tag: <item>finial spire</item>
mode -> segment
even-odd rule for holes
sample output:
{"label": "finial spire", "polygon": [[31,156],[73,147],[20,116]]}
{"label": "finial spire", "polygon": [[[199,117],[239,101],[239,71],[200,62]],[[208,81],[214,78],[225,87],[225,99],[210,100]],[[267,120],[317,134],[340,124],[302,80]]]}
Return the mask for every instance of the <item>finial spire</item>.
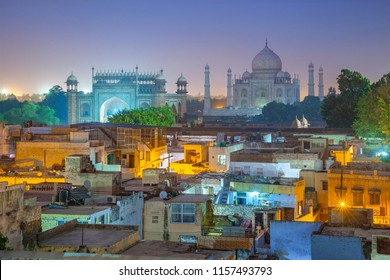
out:
{"label": "finial spire", "polygon": [[266,47],[268,47],[268,41],[266,37]]}

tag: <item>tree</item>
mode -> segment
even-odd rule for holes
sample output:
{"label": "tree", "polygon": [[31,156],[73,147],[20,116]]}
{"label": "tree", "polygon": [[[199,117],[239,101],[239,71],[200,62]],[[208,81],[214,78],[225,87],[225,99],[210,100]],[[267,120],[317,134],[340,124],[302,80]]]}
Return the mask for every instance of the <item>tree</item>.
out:
{"label": "tree", "polygon": [[386,92],[388,93],[386,97],[378,97],[379,113],[379,126],[382,132],[386,137],[387,142],[390,142],[390,87],[387,86],[388,91]]}
{"label": "tree", "polygon": [[365,95],[370,90],[370,81],[357,72],[346,69],[343,69],[337,79],[339,85],[340,95],[330,94],[325,97],[321,109],[321,115],[329,127],[343,127],[347,128],[352,127],[352,125],[357,118],[357,108],[359,99]]}
{"label": "tree", "polygon": [[169,126],[173,125],[176,121],[175,115],[170,107],[166,106],[161,107],[150,107],[144,110],[144,109],[127,110],[127,109],[123,110],[112,116],[107,120],[111,123],[124,124],[133,124],[153,126]]}
{"label": "tree", "polygon": [[55,118],[56,117],[59,119],[60,123],[66,124],[68,120],[68,114],[67,97],[65,92],[61,86],[57,85],[55,85],[50,89],[48,94],[45,95],[45,99],[41,102],[38,104],[49,107],[54,110],[55,114]]}
{"label": "tree", "polygon": [[303,101],[297,104],[297,108],[298,114],[299,116],[303,115],[310,121],[321,121],[323,120],[321,114],[320,115],[322,102],[317,96],[306,96]]}
{"label": "tree", "polygon": [[0,250],[10,250],[13,248],[8,247],[7,244],[9,242],[8,238],[1,233],[0,234]]}
{"label": "tree", "polygon": [[42,106],[31,102],[25,101],[18,106],[10,109],[4,113],[4,118],[7,123],[15,124],[19,124],[23,125],[26,121],[30,120],[37,123],[44,123],[48,125],[53,125],[59,123],[59,119],[54,116],[54,110],[46,106]]}
{"label": "tree", "polygon": [[381,78],[378,82],[372,84],[372,89],[367,94],[360,98],[358,103],[357,118],[353,124],[353,128],[355,131],[357,136],[364,138],[385,138],[385,137],[389,138],[389,127],[390,123],[389,116],[389,109],[388,105],[390,93],[390,72]]}

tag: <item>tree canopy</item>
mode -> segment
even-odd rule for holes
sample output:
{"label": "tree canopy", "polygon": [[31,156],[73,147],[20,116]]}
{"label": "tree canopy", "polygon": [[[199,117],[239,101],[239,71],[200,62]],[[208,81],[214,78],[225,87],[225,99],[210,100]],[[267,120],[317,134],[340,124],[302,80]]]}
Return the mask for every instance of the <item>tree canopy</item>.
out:
{"label": "tree canopy", "polygon": [[59,119],[54,116],[55,112],[54,110],[46,106],[39,105],[31,102],[26,101],[17,106],[11,109],[4,113],[4,120],[8,123],[15,124],[19,124],[23,125],[25,122],[30,120],[37,123],[43,123],[49,125],[54,125],[59,123]]}
{"label": "tree canopy", "polygon": [[357,110],[357,118],[353,124],[353,128],[358,136],[364,138],[385,138],[390,142],[390,72],[382,77],[379,81],[372,84],[370,91],[359,99]]}
{"label": "tree canopy", "polygon": [[67,124],[68,119],[68,115],[67,97],[65,92],[61,86],[57,85],[55,85],[50,89],[48,94],[45,95],[45,99],[38,104],[49,107],[54,110],[55,114],[55,118],[56,116],[62,124]]}
{"label": "tree canopy", "polygon": [[175,115],[170,107],[166,106],[161,107],[150,107],[146,109],[138,109],[130,110],[126,109],[119,112],[108,118],[109,123],[125,124],[134,124],[152,126],[170,126],[174,124],[176,120]]}
{"label": "tree canopy", "polygon": [[357,117],[358,100],[365,95],[370,89],[370,81],[357,72],[346,69],[343,69],[337,79],[338,84],[339,86],[340,94],[336,94],[332,93],[325,97],[321,109],[321,114],[326,122],[328,127],[350,128],[356,119]]}

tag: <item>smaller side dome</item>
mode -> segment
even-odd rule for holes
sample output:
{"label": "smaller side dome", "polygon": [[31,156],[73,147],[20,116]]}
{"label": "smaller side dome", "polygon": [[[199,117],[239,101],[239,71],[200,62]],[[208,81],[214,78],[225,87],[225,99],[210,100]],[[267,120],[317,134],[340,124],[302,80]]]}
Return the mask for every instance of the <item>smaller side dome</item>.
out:
{"label": "smaller side dome", "polygon": [[187,81],[187,80],[183,75],[182,73],[181,76],[178,78],[177,83],[186,83]]}
{"label": "smaller side dome", "polygon": [[285,76],[285,72],[283,71],[279,71],[276,76],[278,78],[284,78]]}
{"label": "smaller side dome", "polygon": [[297,117],[296,118],[293,122],[292,121],[291,128],[301,128],[302,126],[301,122],[299,121]]}
{"label": "smaller side dome", "polygon": [[157,75],[155,79],[161,81],[165,81],[165,78],[163,74],[163,70],[161,68],[160,74]]}
{"label": "smaller side dome", "polygon": [[242,75],[242,79],[250,79],[251,78],[251,74],[247,71],[245,71]]}
{"label": "smaller side dome", "polygon": [[73,71],[72,74],[67,78],[67,82],[77,82],[77,77],[73,75]]}

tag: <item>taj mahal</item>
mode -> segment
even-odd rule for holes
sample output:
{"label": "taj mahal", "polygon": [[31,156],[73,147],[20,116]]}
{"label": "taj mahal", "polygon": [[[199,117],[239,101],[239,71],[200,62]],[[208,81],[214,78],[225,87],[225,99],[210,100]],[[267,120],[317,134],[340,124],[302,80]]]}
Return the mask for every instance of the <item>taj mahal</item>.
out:
{"label": "taj mahal", "polygon": [[291,77],[290,73],[282,70],[282,61],[278,55],[268,47],[267,40],[265,46],[252,60],[252,72],[245,71],[242,75],[234,79],[233,85],[232,72],[230,68],[227,71],[227,107],[220,109],[212,109],[210,106],[210,69],[209,65],[205,65],[204,105],[203,117],[244,116],[249,116],[260,115],[264,106],[268,103],[274,101],[280,102],[286,104],[293,104],[300,101],[300,82],[298,74]]}
{"label": "taj mahal", "polygon": [[75,75],[71,74],[67,79],[68,123],[73,124],[87,122],[106,122],[110,116],[124,109],[133,109],[153,107],[167,106],[171,107],[176,116],[177,123],[181,123],[186,121],[187,80],[182,74],[176,82],[177,90],[175,93],[167,93],[166,88],[166,81],[162,69],[156,73],[140,73],[137,65],[134,71],[127,70],[111,71],[95,71],[92,67],[92,93],[86,93],[78,90],[78,81]]}

